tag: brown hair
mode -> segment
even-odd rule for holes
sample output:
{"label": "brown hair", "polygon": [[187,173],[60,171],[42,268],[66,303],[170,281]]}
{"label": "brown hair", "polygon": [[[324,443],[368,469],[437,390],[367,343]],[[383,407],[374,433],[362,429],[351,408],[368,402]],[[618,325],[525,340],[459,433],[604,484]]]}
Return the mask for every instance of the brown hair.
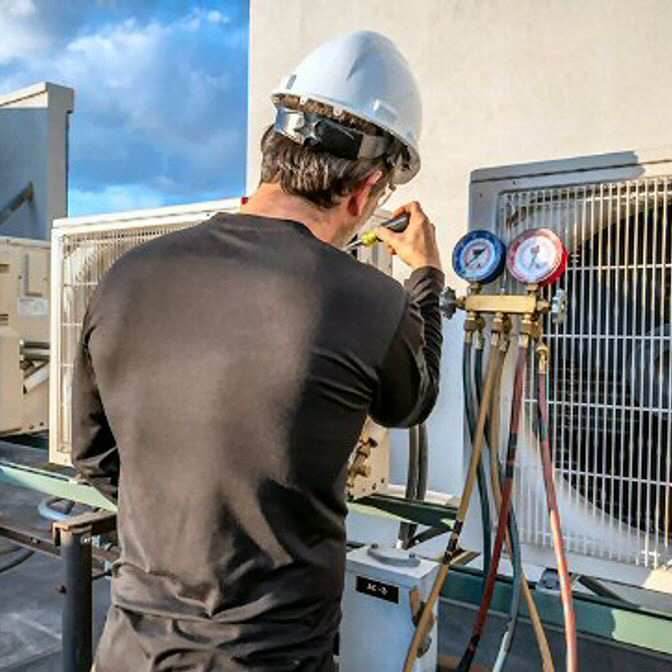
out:
{"label": "brown hair", "polygon": [[[376,184],[374,193],[381,191],[388,182],[392,169],[389,157],[351,160],[338,157],[314,147],[299,144],[276,132],[271,124],[262,136],[261,145],[262,156],[261,173],[261,183],[278,183],[285,193],[302,197],[322,208],[328,209],[334,206],[373,173],[380,170],[384,178]],[[373,135],[383,133],[376,126],[345,112],[336,115],[332,107],[312,101],[307,101],[300,105],[298,97],[288,96],[282,99],[282,106],[301,110],[337,120],[339,123]]]}

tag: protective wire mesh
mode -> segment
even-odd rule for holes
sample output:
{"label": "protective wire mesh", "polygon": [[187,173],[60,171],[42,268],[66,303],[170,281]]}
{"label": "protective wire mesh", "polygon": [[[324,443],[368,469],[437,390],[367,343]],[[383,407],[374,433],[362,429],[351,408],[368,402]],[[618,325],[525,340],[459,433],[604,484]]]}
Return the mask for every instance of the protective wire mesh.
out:
{"label": "protective wire mesh", "polygon": [[[558,325],[548,320],[544,326],[551,354],[549,392],[552,443],[568,551],[653,568],[672,561],[672,403],[672,291],[672,246],[670,229],[672,178],[647,178],[639,180],[500,193],[497,211],[497,233],[507,244],[525,229],[549,227],[563,239],[570,253],[568,272],[557,286],[567,292],[568,310],[566,321]],[[544,500],[538,493],[542,475],[536,452],[536,409],[531,387],[536,365],[532,358],[526,395],[525,432],[529,440],[517,471],[517,508],[523,542],[550,548],[551,542]],[[498,288],[507,291],[523,291],[508,275]]]}
{"label": "protective wire mesh", "polygon": [[61,346],[59,368],[60,405],[58,411],[58,426],[50,431],[58,431],[57,451],[70,455],[71,449],[71,392],[73,363],[80,335],[83,320],[89,300],[104,273],[126,252],[140,244],[164,234],[192,226],[193,222],[142,227],[118,228],[106,231],[68,233],[63,237],[61,251],[62,284],[60,288],[60,310],[58,327]]}

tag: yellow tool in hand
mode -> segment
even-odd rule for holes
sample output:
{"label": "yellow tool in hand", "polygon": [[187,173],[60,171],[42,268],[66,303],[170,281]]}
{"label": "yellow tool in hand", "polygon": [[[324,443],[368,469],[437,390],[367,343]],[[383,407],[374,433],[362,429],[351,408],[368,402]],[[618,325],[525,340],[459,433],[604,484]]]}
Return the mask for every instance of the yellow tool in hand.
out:
{"label": "yellow tool in hand", "polygon": [[[380,241],[376,235],[375,229],[365,232],[362,236],[345,246],[344,251],[348,252],[361,246],[371,246]],[[409,216],[407,212],[385,221],[380,226],[397,233],[401,233],[407,228],[409,221]]]}

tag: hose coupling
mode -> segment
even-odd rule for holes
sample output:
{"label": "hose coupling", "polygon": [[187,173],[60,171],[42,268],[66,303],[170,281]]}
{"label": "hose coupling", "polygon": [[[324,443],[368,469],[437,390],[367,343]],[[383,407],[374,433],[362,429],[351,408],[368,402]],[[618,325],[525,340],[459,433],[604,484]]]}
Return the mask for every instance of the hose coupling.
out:
{"label": "hose coupling", "polygon": [[484,349],[485,343],[485,338],[482,330],[478,330],[480,331],[475,332],[475,341],[476,349],[481,351]]}
{"label": "hose coupling", "polygon": [[541,339],[542,335],[542,330],[540,322],[535,315],[530,314],[526,314],[521,318],[520,333],[521,337],[527,335],[528,339],[537,340]]}
{"label": "hose coupling", "polygon": [[540,375],[546,375],[548,370],[549,350],[548,346],[543,342],[539,342],[536,348],[536,350],[538,361],[538,370]]}
{"label": "hose coupling", "polygon": [[511,320],[509,315],[503,312],[496,312],[492,320],[491,329],[493,332],[497,332],[503,334],[508,334],[511,330]]}
{"label": "hose coupling", "polygon": [[464,327],[465,332],[473,332],[482,331],[485,326],[485,322],[482,316],[477,313],[472,311],[468,311],[465,318]]}

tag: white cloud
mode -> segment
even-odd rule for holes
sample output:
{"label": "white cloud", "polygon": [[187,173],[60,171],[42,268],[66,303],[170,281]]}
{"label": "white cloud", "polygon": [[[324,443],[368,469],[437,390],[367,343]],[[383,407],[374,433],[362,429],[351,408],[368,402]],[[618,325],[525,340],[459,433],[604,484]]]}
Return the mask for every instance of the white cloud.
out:
{"label": "white cloud", "polygon": [[209,10],[206,15],[208,22],[215,24],[226,24],[230,23],[230,18],[224,15],[218,10]]}
{"label": "white cloud", "polygon": [[9,15],[15,17],[24,17],[36,14],[37,10],[32,0],[2,0],[0,3],[0,11],[6,12]]}
{"label": "white cloud", "polygon": [[191,32],[199,30],[204,22],[215,25],[226,25],[230,23],[231,19],[218,10],[207,10],[200,8],[195,8],[186,15],[180,19],[179,24],[185,29]]}
{"label": "white cloud", "polygon": [[49,45],[50,41],[46,32],[37,20],[37,10],[32,0],[0,0],[0,65],[24,58],[29,57],[44,51]]}
{"label": "white cloud", "polygon": [[[0,90],[9,90],[47,79],[74,88],[76,92],[71,131],[71,166],[74,173],[84,177],[72,182],[73,207],[78,212],[158,205],[160,193],[170,200],[191,198],[191,194],[216,193],[227,184],[241,184],[245,153],[245,123],[242,91],[246,81],[244,45],[239,42],[239,33],[246,31],[216,9],[197,9],[167,21],[152,20],[145,24],[131,18],[77,33],[57,48],[22,59],[19,68],[10,68],[4,78],[0,78]],[[145,185],[146,191],[120,186],[126,184]],[[0,65],[6,48],[0,39]]]}
{"label": "white cloud", "polygon": [[[190,29],[182,20],[164,25],[156,22],[140,27],[132,19],[123,23],[107,27],[96,33],[75,39],[57,60],[56,65],[63,80],[74,85],[80,99],[86,98],[89,103],[106,115],[115,113],[136,131],[149,135],[164,148],[182,154],[193,155],[203,152],[203,143],[207,141],[203,133],[203,118],[212,116],[212,109],[230,89],[232,81],[225,67],[215,74],[197,68],[193,62],[180,63],[180,56],[174,50],[191,46],[185,43],[185,35]],[[226,125],[226,118],[221,119],[222,126]]]}
{"label": "white cloud", "polygon": [[118,185],[111,185],[97,191],[92,191],[76,189],[71,189],[69,193],[69,216],[77,216],[87,214],[100,214],[145,208],[160,207],[164,201],[163,194],[141,184],[120,184]]}

